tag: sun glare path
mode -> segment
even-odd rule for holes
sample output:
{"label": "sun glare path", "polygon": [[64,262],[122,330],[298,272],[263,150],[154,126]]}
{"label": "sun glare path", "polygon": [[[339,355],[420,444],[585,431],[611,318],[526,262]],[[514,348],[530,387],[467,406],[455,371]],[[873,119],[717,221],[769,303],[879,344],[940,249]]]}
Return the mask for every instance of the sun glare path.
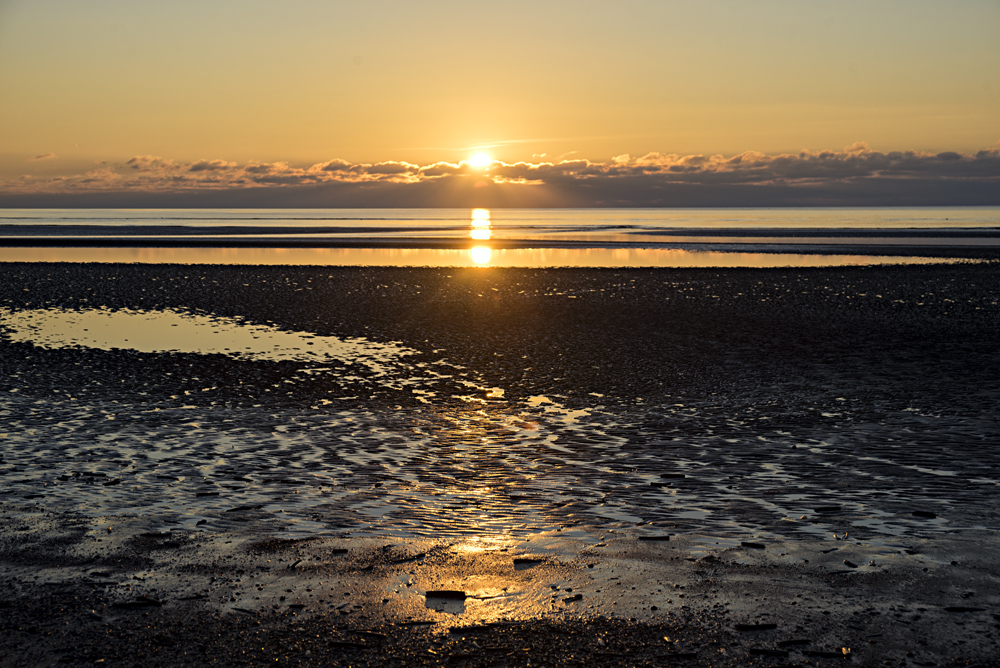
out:
{"label": "sun glare path", "polygon": [[478,265],[487,265],[490,261],[492,253],[489,247],[478,246],[471,249],[471,258],[474,263]]}
{"label": "sun glare path", "polygon": [[469,165],[475,168],[484,168],[490,165],[493,161],[492,157],[485,153],[480,152],[473,155],[468,161]]}
{"label": "sun glare path", "polygon": [[487,209],[473,209],[471,217],[471,226],[470,237],[475,240],[484,241],[491,239],[490,222],[490,211]]}

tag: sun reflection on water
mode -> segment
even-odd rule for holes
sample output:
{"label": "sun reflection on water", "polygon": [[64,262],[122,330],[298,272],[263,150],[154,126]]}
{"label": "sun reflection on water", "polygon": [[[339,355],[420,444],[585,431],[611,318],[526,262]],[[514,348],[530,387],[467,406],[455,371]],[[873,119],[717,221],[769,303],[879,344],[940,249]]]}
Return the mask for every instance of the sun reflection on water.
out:
{"label": "sun reflection on water", "polygon": [[[473,240],[482,241],[488,241],[491,237],[490,222],[490,211],[487,209],[478,208],[472,210],[471,215],[470,232],[470,236]],[[485,265],[490,262],[492,255],[492,249],[486,246],[477,246],[470,249],[470,254],[472,262],[477,265]]]}
{"label": "sun reflection on water", "polygon": [[485,552],[493,550],[509,549],[515,546],[518,542],[512,535],[505,533],[498,534],[484,534],[467,537],[456,543],[451,546],[452,552],[464,553],[468,554]]}
{"label": "sun reflection on water", "polygon": [[481,246],[477,246],[470,249],[471,258],[474,263],[478,265],[486,265],[491,261],[492,251],[489,247]]}
{"label": "sun reflection on water", "polygon": [[491,232],[490,227],[491,223],[490,216],[490,211],[487,209],[473,209],[471,216],[471,226],[470,237],[475,240],[485,241],[491,239]]}

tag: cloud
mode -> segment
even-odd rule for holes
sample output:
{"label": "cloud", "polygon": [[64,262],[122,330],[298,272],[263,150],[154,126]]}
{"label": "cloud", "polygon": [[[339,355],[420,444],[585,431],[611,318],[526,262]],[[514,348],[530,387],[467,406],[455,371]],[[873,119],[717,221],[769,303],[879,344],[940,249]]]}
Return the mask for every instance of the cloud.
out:
{"label": "cloud", "polygon": [[251,206],[351,206],[697,206],[921,205],[1000,204],[1000,142],[973,154],[949,151],[934,154],[920,151],[881,152],[860,141],[837,151],[807,151],[775,155],[750,150],[733,156],[652,152],[636,157],[624,153],[604,161],[573,159],[507,163],[496,161],[486,171],[475,169],[465,162],[438,162],[422,165],[401,161],[354,163],[337,158],[304,166],[280,162],[240,164],[220,159],[187,163],[152,155],[135,156],[122,163],[108,163],[85,173],[57,178],[34,177],[0,184],[0,202],[49,202],[85,194],[108,205],[145,198],[159,206],[182,206],[211,201],[207,206],[237,206],[231,202],[252,202]]}
{"label": "cloud", "polygon": [[236,168],[237,164],[236,162],[227,162],[223,160],[199,160],[191,165],[187,170],[191,172],[208,171],[219,171],[232,169]]}
{"label": "cloud", "polygon": [[364,172],[371,175],[393,175],[414,173],[420,170],[418,166],[403,162],[382,162],[374,165],[366,166]]}
{"label": "cloud", "polygon": [[312,169],[327,172],[350,172],[352,168],[351,163],[339,159],[335,159],[324,163],[320,163],[313,165]]}
{"label": "cloud", "polygon": [[133,170],[140,171],[165,171],[183,168],[172,161],[158,156],[145,155],[143,156],[135,156],[127,161],[125,165]]}
{"label": "cloud", "polygon": [[35,156],[28,161],[39,161],[53,159],[57,158],[57,154],[50,152]]}

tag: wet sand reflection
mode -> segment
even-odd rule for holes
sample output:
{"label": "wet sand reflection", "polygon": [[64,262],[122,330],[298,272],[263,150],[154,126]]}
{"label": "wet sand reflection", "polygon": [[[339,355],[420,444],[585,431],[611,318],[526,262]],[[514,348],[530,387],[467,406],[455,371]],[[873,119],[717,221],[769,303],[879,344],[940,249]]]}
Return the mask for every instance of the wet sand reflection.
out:
{"label": "wet sand reflection", "polygon": [[[573,411],[552,398],[525,403],[488,399],[482,390],[479,399],[445,409],[424,407],[391,415],[362,410],[319,410],[278,413],[184,404],[152,410],[73,397],[44,405],[14,396],[9,405],[5,463],[22,472],[5,478],[11,501],[41,494],[47,507],[72,509],[95,517],[123,512],[159,516],[165,524],[213,529],[258,528],[294,537],[347,531],[459,541],[470,551],[540,534],[571,535],[598,550],[609,531],[628,529],[639,534],[692,533],[711,535],[715,541],[792,537],[828,538],[846,534],[878,544],[902,545],[907,538],[975,526],[948,502],[948,518],[913,516],[913,508],[942,512],[935,498],[956,500],[999,483],[982,454],[976,460],[937,461],[937,447],[919,447],[920,416],[896,416],[877,426],[850,417],[856,407],[843,406],[836,436],[821,428],[792,436],[751,421],[723,416],[711,405],[622,412],[597,405]],[[981,442],[985,436],[961,420],[945,426],[940,416],[927,416],[939,434],[946,426],[955,444]],[[904,453],[895,447],[898,438],[915,440]],[[752,437],[753,449],[732,445]],[[845,478],[853,481],[849,488],[836,484]]]}

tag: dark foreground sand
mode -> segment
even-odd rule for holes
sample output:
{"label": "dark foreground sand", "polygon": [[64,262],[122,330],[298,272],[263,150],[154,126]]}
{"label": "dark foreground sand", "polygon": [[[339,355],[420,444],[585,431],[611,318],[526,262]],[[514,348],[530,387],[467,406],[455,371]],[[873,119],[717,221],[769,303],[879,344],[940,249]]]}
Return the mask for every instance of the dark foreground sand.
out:
{"label": "dark foreground sand", "polygon": [[[709,485],[694,494],[714,495],[716,524],[670,515],[623,488],[618,491],[641,522],[598,524],[588,508],[546,508],[554,523],[502,536],[406,535],[372,519],[366,531],[337,516],[343,531],[312,539],[283,540],[256,514],[243,523],[209,523],[197,531],[162,531],[160,519],[138,512],[96,518],[54,502],[48,490],[79,483],[54,459],[25,465],[6,449],[0,453],[0,519],[0,665],[106,664],[133,665],[819,665],[1000,665],[1000,577],[998,523],[1000,268],[997,264],[800,270],[454,270],[8,264],[0,268],[0,308],[107,308],[200,310],[312,333],[404,342],[429,362],[444,356],[474,373],[477,387],[504,387],[506,402],[557,395],[568,409],[602,403],[634,420],[622,437],[636,450],[657,433],[689,440],[748,502],[726,501]],[[13,432],[31,431],[26,405],[61,410],[67,393],[96,407],[116,404],[151,410],[193,404],[201,414],[300,410],[330,393],[320,380],[283,384],[289,369],[280,363],[238,363],[219,356],[138,354],[128,351],[50,350],[0,340],[0,394],[18,396],[0,407]],[[791,472],[785,483],[737,475],[754,455],[757,436],[772,444],[777,437],[847,440],[814,471]],[[405,388],[359,386],[343,404],[401,419],[427,407]],[[779,492],[809,496],[805,515],[786,518],[753,504]],[[443,394],[430,409],[444,416],[469,411],[469,403]],[[891,514],[902,532],[889,541],[865,523]],[[52,471],[43,488],[29,494],[19,481],[35,468]],[[866,469],[852,461],[872,449],[881,461]],[[699,407],[694,417],[667,409],[678,404]],[[435,598],[436,590],[459,591],[467,598]],[[362,479],[374,499],[383,483]],[[208,378],[216,389],[209,396],[196,391]],[[626,476],[628,457],[607,478]],[[671,455],[655,469],[669,474]]]}

